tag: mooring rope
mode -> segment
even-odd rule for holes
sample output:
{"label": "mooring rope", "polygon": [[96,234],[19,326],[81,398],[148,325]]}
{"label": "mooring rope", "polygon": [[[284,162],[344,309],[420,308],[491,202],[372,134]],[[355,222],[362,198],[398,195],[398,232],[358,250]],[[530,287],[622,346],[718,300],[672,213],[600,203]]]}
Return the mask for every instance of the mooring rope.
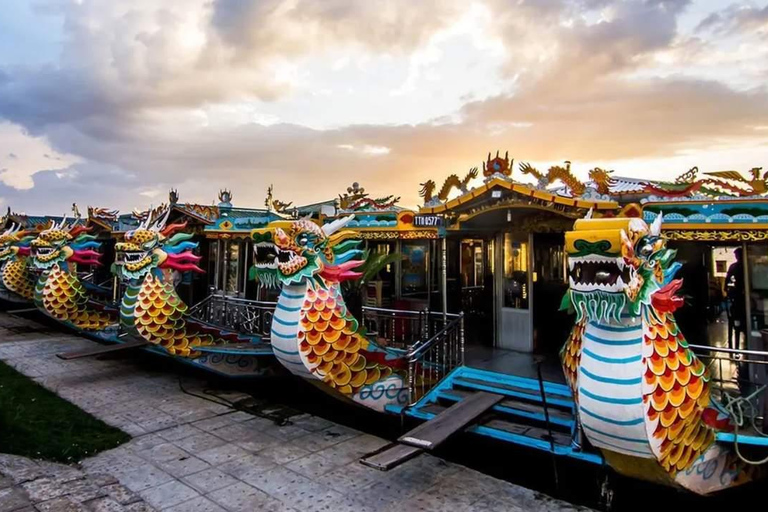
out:
{"label": "mooring rope", "polygon": [[761,437],[768,437],[762,430],[758,428],[756,423],[758,412],[757,408],[751,401],[767,388],[766,384],[758,387],[755,391],[745,397],[735,396],[723,391],[721,398],[725,403],[720,403],[714,402],[717,408],[730,416],[734,424],[734,443],[735,451],[740,460],[749,465],[760,465],[768,463],[768,456],[761,460],[756,461],[746,458],[741,452],[739,446],[739,429],[745,425],[745,419],[748,419],[754,431]]}

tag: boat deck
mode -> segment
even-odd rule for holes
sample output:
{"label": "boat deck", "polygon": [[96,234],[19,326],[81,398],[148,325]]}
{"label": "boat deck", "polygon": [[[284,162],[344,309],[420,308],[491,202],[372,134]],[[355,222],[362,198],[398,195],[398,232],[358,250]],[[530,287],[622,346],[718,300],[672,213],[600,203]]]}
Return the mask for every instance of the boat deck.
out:
{"label": "boat deck", "polygon": [[465,349],[465,365],[469,367],[493,372],[538,380],[537,364],[541,363],[541,374],[544,381],[565,384],[565,379],[559,359],[556,354],[532,354],[472,344],[466,344]]}

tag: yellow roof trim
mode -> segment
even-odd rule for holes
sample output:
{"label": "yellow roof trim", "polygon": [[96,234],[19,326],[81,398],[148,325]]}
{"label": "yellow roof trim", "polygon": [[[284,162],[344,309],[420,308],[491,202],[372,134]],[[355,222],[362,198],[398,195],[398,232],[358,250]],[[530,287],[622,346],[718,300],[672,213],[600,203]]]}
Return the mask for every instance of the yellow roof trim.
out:
{"label": "yellow roof trim", "polygon": [[420,209],[418,213],[425,214],[432,214],[443,213],[482,195],[492,188],[498,186],[511,191],[546,201],[550,201],[567,206],[586,209],[593,208],[599,210],[614,210],[619,207],[618,203],[613,201],[592,201],[581,199],[576,199],[563,197],[541,190],[536,189],[519,183],[511,183],[507,181],[496,178],[487,183],[443,204],[432,207],[424,207]]}
{"label": "yellow roof trim", "polygon": [[724,224],[702,223],[662,223],[662,230],[686,230],[690,231],[695,230],[716,230],[721,231],[744,230],[755,230],[759,231],[768,230],[768,224],[746,223],[736,224],[732,223]]}

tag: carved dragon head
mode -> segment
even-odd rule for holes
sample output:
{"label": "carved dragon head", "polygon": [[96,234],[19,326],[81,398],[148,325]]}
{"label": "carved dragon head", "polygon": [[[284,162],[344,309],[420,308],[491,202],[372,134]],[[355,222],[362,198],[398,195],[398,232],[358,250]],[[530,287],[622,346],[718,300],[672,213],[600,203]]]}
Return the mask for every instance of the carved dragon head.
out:
{"label": "carved dragon head", "polygon": [[665,239],[661,235],[661,214],[650,226],[640,218],[583,219],[576,221],[573,231],[566,232],[566,249],[568,257],[569,281],[570,288],[566,298],[576,311],[578,322],[585,318],[599,322],[620,321],[621,314],[639,316],[642,306],[652,306],[660,310],[673,311],[682,304],[682,298],[673,296],[683,282],[671,280],[681,265],[673,261],[677,251],[667,248]]}
{"label": "carved dragon head", "polygon": [[15,224],[0,234],[0,265],[16,256],[28,256],[30,253],[30,243],[34,237],[29,235],[27,231],[21,229],[21,226]]}
{"label": "carved dragon head", "polygon": [[60,223],[55,223],[50,227],[40,232],[36,238],[30,242],[33,267],[42,270],[48,270],[57,264],[61,265],[67,262],[89,265],[98,265],[101,254],[95,250],[101,246],[101,242],[97,241],[95,236],[87,233],[91,228],[79,224],[76,220],[68,225],[66,215]]}
{"label": "carved dragon head", "polygon": [[360,276],[353,270],[362,264],[362,260],[355,258],[361,255],[362,251],[358,249],[359,241],[350,239],[355,235],[350,231],[339,231],[355,216],[351,215],[331,222],[322,227],[307,219],[292,221],[276,221],[266,228],[253,230],[251,234],[254,244],[254,266],[251,272],[251,276],[267,286],[299,284],[308,281],[324,286],[329,282],[338,282]]}
{"label": "carved dragon head", "polygon": [[436,187],[436,183],[432,180],[429,180],[420,184],[422,188],[419,194],[420,196],[425,198],[427,202],[432,196]]}
{"label": "carved dragon head", "polygon": [[166,225],[171,209],[170,207],[156,215],[154,219],[149,214],[137,228],[126,233],[123,241],[115,245],[116,254],[115,273],[121,280],[141,279],[151,272],[166,269],[182,271],[204,272],[196,264],[203,258],[191,252],[198,247],[198,243],[190,241],[194,235],[189,233],[176,232],[186,227],[186,223]]}

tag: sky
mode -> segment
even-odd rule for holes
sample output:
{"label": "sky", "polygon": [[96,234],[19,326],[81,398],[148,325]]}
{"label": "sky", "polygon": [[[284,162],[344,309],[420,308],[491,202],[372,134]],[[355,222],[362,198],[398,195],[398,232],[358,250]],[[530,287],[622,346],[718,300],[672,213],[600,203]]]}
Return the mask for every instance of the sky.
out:
{"label": "sky", "polygon": [[[0,208],[19,212],[61,214],[73,204],[131,210],[165,202],[170,188],[178,189],[182,202],[213,203],[220,189],[231,189],[236,206],[262,207],[268,186],[273,183],[275,198],[301,205],[335,197],[357,181],[373,196],[401,195],[402,206],[418,206],[421,182],[463,174],[497,150],[542,169],[568,160],[579,178],[597,165],[624,176],[670,180],[695,165],[703,172],[768,166],[768,1],[692,0],[418,0],[131,0],[17,0],[4,3],[0,26]],[[513,178],[528,181],[515,167]]]}

